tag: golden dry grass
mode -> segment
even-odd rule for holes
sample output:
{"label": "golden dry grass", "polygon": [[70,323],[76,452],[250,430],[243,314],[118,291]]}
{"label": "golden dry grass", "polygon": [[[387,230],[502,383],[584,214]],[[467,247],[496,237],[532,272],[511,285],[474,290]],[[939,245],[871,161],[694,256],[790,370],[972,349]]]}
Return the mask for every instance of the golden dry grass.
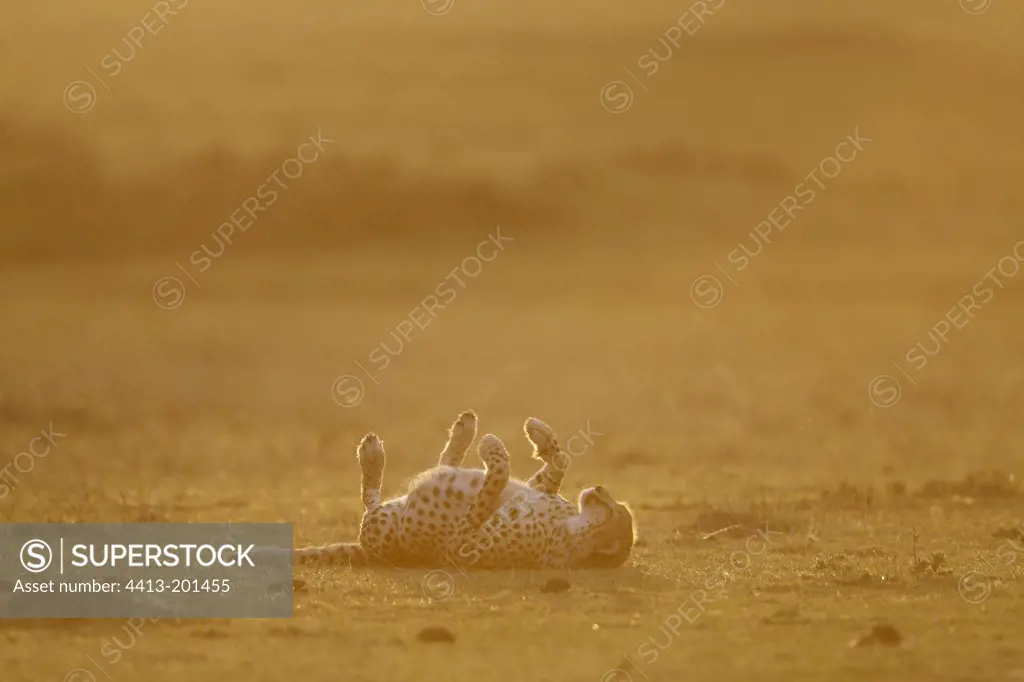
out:
{"label": "golden dry grass", "polygon": [[[521,421],[541,416],[565,438],[588,425],[602,434],[569,471],[566,495],[599,481],[637,509],[641,542],[627,568],[604,573],[454,573],[450,597],[435,603],[438,575],[301,569],[294,620],[153,623],[112,663],[111,638],[132,642],[118,621],[2,621],[3,680],[61,679],[78,667],[101,679],[204,680],[550,679],[616,682],[631,679],[886,680],[1013,680],[1024,674],[1021,543],[992,533],[1020,526],[1024,501],[1016,485],[941,487],[981,470],[1021,474],[1022,275],[987,280],[993,295],[916,371],[905,355],[918,344],[934,348],[929,331],[1024,238],[1020,192],[1024,9],[1004,0],[973,16],[954,2],[727,3],[693,36],[686,36],[621,115],[603,110],[598,93],[653,46],[689,5],[521,2],[502,7],[459,0],[445,16],[429,16],[417,3],[365,9],[316,2],[188,4],[98,91],[94,109],[74,115],[60,101],[66,85],[89,74],[153,4],[119,0],[99,11],[26,5],[0,8],[0,352],[0,467],[50,422],[67,437],[0,501],[0,521],[289,521],[300,544],[352,538],[360,516],[354,445],[366,430],[377,430],[389,447],[388,493],[435,458],[452,417],[469,406],[513,448],[513,473],[530,475]],[[731,282],[717,270],[760,222],[855,128],[873,141]],[[203,273],[188,260],[304,139],[320,129],[337,141]],[[498,227],[513,241],[380,371],[369,357],[421,301]],[[776,543],[730,577],[720,595],[649,664],[639,652],[685,604],[764,522]],[[905,637],[900,647],[849,648],[849,640],[887,622]],[[885,409],[870,401],[868,382],[885,373],[901,380],[900,400]],[[153,284],[165,276],[183,280],[186,297],[173,311],[154,305]],[[339,407],[331,385],[345,373],[362,376],[366,390],[357,406]],[[691,301],[691,284],[705,274],[720,278],[724,296],[708,310]],[[455,644],[423,644],[415,635],[431,624],[451,630]],[[549,577],[568,578],[567,594],[542,593]],[[708,530],[735,524],[737,532],[702,541]]]}

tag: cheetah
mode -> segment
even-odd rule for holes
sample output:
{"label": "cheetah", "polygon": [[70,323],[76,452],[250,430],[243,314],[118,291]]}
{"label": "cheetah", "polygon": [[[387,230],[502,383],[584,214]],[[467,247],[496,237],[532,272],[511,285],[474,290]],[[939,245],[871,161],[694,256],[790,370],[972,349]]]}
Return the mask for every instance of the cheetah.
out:
{"label": "cheetah", "polygon": [[405,495],[382,503],[380,493],[386,459],[382,441],[375,433],[366,434],[356,450],[361,469],[361,495],[365,509],[357,541],[294,550],[293,557],[299,563],[346,563],[352,566],[388,566],[396,568],[455,566],[460,569],[615,568],[625,563],[636,540],[634,518],[628,503],[617,502],[601,485],[584,489],[575,504],[558,495],[569,458],[559,447],[554,432],[538,418],[526,419],[523,432],[534,447],[532,457],[542,462],[541,468],[525,482],[510,477],[509,454],[499,437],[487,433],[480,441],[477,451],[485,469],[462,468],[462,462],[477,433],[477,415],[467,410],[453,424],[437,466],[413,478]]}

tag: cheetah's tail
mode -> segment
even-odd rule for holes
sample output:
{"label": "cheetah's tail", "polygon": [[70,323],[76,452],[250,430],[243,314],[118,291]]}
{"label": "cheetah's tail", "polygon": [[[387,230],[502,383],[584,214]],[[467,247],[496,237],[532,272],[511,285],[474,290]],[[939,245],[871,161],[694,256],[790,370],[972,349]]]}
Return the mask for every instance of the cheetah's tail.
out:
{"label": "cheetah's tail", "polygon": [[295,549],[293,553],[294,562],[301,564],[346,564],[350,566],[367,566],[369,562],[359,543],[349,542]]}

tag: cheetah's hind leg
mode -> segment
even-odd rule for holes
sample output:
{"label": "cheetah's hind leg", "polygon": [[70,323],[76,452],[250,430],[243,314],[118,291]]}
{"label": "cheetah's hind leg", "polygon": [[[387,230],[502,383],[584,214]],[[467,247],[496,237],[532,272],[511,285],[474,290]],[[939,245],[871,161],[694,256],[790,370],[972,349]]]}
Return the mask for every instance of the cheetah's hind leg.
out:
{"label": "cheetah's hind leg", "polygon": [[449,430],[449,438],[439,458],[438,465],[445,466],[460,467],[469,448],[477,434],[477,415],[471,409],[460,414]]}
{"label": "cheetah's hind leg", "polygon": [[528,439],[534,446],[533,458],[542,461],[543,465],[527,482],[528,486],[541,492],[554,495],[558,494],[566,471],[569,465],[570,457],[560,449],[554,433],[543,421],[531,417],[524,423],[524,430]]}
{"label": "cheetah's hind leg", "polygon": [[386,457],[382,442],[376,434],[370,432],[362,440],[357,450],[357,456],[361,469],[361,495],[363,503],[367,512],[373,511],[381,506],[381,492],[383,473],[386,462]]}
{"label": "cheetah's hind leg", "polygon": [[[367,512],[375,511],[381,507],[380,493],[386,458],[382,442],[376,434],[370,432],[362,440],[357,449],[357,456],[361,469],[361,497]],[[326,545],[294,549],[292,553],[293,564],[347,564],[351,566],[366,566],[370,563],[366,553],[359,542],[345,542]]]}

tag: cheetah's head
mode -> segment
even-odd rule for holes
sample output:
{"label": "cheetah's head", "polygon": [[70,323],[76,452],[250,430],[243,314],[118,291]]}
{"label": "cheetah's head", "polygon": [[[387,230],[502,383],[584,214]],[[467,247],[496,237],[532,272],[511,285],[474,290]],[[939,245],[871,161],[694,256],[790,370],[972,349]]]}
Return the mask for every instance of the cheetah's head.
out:
{"label": "cheetah's head", "polygon": [[579,498],[579,507],[584,518],[588,532],[585,535],[587,546],[579,560],[575,562],[577,568],[615,568],[621,566],[627,559],[632,549],[635,538],[635,524],[632,511],[628,504],[618,502],[600,485],[582,491]]}

